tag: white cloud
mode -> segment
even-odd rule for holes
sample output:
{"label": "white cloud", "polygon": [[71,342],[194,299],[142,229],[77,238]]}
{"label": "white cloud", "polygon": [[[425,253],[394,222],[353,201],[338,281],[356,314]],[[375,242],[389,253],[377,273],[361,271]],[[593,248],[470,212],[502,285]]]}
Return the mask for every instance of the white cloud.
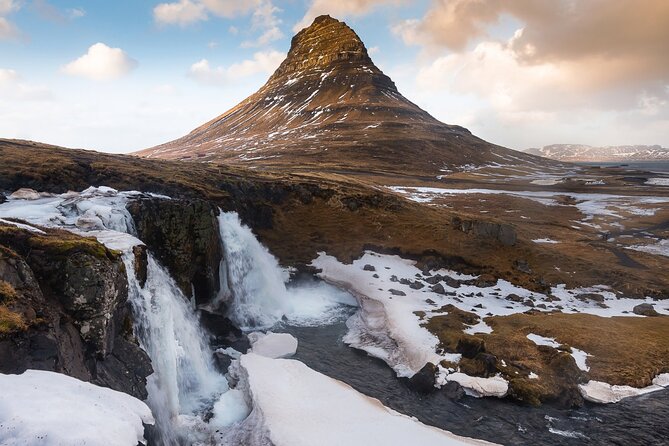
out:
{"label": "white cloud", "polygon": [[101,81],[117,79],[125,75],[137,66],[137,62],[131,58],[120,48],[111,48],[103,43],[96,43],[89,48],[86,54],[62,67],[61,71],[69,75],[84,77],[89,79]]}
{"label": "white cloud", "polygon": [[0,40],[4,40],[14,38],[19,34],[18,28],[11,22],[5,17],[10,14],[19,10],[20,9],[20,5],[17,1],[13,0],[0,0]]}
{"label": "white cloud", "polygon": [[0,17],[0,40],[9,39],[14,37],[19,33],[16,27],[4,17]]}
{"label": "white cloud", "polygon": [[254,54],[253,59],[249,59],[226,67],[212,67],[207,59],[203,59],[192,65],[188,75],[200,83],[210,85],[226,85],[260,73],[271,74],[278,67],[285,57],[285,54],[277,51],[269,51],[267,52],[258,52]]}
{"label": "white cloud", "polygon": [[46,86],[35,85],[24,82],[20,75],[15,70],[9,69],[4,69],[0,68],[0,98],[10,100],[33,101],[43,101],[52,99],[52,93]]}
{"label": "white cloud", "polygon": [[86,15],[86,11],[82,8],[72,8],[67,10],[67,14],[69,18],[73,20],[76,19],[84,17]]}
{"label": "white cloud", "polygon": [[248,14],[259,2],[259,0],[201,0],[202,4],[213,14],[224,18],[233,18],[242,15]]}
{"label": "white cloud", "polygon": [[207,14],[205,6],[199,2],[193,2],[189,0],[179,0],[179,2],[171,3],[162,3],[157,5],[153,11],[155,21],[161,25],[173,25],[186,26],[199,21],[207,20]]}
{"label": "white cloud", "polygon": [[338,19],[342,19],[349,16],[358,16],[366,14],[372,11],[375,7],[383,5],[390,6],[395,6],[408,2],[404,0],[312,0],[308,10],[303,17],[293,28],[293,32],[298,32],[302,29],[308,27],[313,21],[317,17],[324,14],[328,14]]}
{"label": "white cloud", "polygon": [[0,15],[4,16],[16,11],[19,9],[19,4],[17,1],[13,0],[0,0]]}
{"label": "white cloud", "polygon": [[282,22],[276,15],[281,10],[275,7],[271,1],[264,0],[260,0],[258,5],[254,11],[252,18],[252,31],[260,30],[262,33],[258,38],[253,41],[246,41],[242,43],[242,47],[260,47],[265,46],[272,42],[282,38],[283,34],[279,27]]}

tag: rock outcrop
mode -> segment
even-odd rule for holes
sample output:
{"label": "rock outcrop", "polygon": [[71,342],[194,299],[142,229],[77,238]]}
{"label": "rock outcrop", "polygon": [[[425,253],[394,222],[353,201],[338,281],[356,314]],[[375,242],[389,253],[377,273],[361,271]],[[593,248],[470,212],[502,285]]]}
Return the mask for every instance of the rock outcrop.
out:
{"label": "rock outcrop", "polygon": [[490,239],[495,240],[505,246],[514,246],[517,241],[517,234],[515,229],[512,225],[504,223],[498,223],[490,221],[463,219],[459,217],[454,217],[451,222],[452,226],[466,233],[471,233],[477,236]]}
{"label": "rock outcrop", "polygon": [[54,371],[122,391],[142,399],[146,398],[146,377],[153,372],[149,358],[137,344],[132,335],[132,320],[128,301],[126,272],[119,254],[109,250],[93,239],[76,236],[64,231],[46,229],[43,235],[8,225],[0,224],[0,373],[21,373],[27,369],[34,369]]}
{"label": "rock outcrop", "polygon": [[219,266],[223,255],[221,247],[217,216],[218,210],[210,203],[200,200],[187,200],[151,198],[146,198],[130,202],[127,207],[133,218],[139,237],[156,257],[170,272],[186,297],[194,296],[197,304],[206,304],[215,296],[220,288],[219,277]]}

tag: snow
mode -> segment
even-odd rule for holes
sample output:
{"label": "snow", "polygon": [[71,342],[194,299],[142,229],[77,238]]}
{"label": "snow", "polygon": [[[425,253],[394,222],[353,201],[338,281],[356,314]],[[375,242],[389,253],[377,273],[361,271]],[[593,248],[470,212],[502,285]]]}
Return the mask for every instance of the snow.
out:
{"label": "snow", "polygon": [[[605,404],[618,402],[626,398],[637,396],[665,389],[662,385],[653,384],[643,388],[638,388],[626,386],[613,385],[598,381],[590,381],[587,383],[578,386],[581,393],[586,400],[591,402]],[[659,382],[665,383],[669,379],[662,377]]]}
{"label": "snow", "polygon": [[[624,218],[618,213],[624,211],[639,215],[654,215],[657,209],[638,208],[639,205],[661,204],[669,203],[669,198],[665,197],[639,196],[629,196],[594,193],[571,193],[567,194],[576,200],[575,206],[584,216],[585,221],[591,220],[596,216],[606,216],[620,219]],[[410,200],[422,203],[432,202],[436,198],[443,196],[469,194],[502,195],[507,195],[527,199],[548,206],[559,206],[558,197],[565,194],[564,192],[548,191],[515,191],[491,189],[453,189],[426,187],[389,186],[388,189],[406,196]]]}
{"label": "snow", "polygon": [[[590,367],[586,363],[587,357],[591,355],[577,348],[571,347],[571,354],[575,361],[578,368],[583,371],[589,371]],[[553,338],[546,337],[531,333],[527,335],[527,338],[533,342],[538,345],[548,346],[554,348],[558,348],[562,345]]]}
{"label": "snow", "polygon": [[654,244],[638,245],[634,245],[625,248],[628,249],[643,252],[651,254],[664,256],[669,257],[669,239],[664,239]]}
{"label": "snow", "polygon": [[571,354],[575,361],[578,368],[583,371],[589,371],[590,369],[586,362],[588,356],[591,356],[582,350],[571,347]]}
{"label": "snow", "polygon": [[293,336],[286,333],[274,333],[270,332],[266,333],[255,332],[249,334],[248,337],[251,343],[251,349],[253,353],[273,359],[282,358],[286,358],[294,355],[297,350],[298,340]]}
{"label": "snow", "polygon": [[536,373],[532,372],[531,371],[528,377],[530,379],[538,379],[539,377]]}
{"label": "snow", "polygon": [[39,229],[32,226],[12,221],[7,220],[0,218],[0,223],[1,223],[14,226],[20,229],[28,230],[28,231],[39,234],[46,234],[45,232]]}
{"label": "snow", "polygon": [[447,446],[491,444],[486,442],[457,436],[449,432],[425,425],[410,417],[403,415],[383,406],[379,401],[361,394],[346,384],[323,375],[294,360],[271,359],[248,353],[240,358],[240,382],[238,386],[248,391],[253,408],[250,416],[234,428],[220,434],[224,444],[250,444],[249,437],[256,444],[272,444],[276,446],[350,446],[380,444],[387,446],[404,446],[412,444],[435,444]]}
{"label": "snow", "polygon": [[144,443],[144,424],[153,424],[154,420],[148,406],[132,396],[106,388],[96,386],[65,375],[45,371],[29,370],[20,375],[8,375],[0,374],[0,421],[0,444],[9,446],[16,445],[45,445],[130,446],[136,446],[139,442]]}
{"label": "snow", "polygon": [[669,387],[669,373],[664,373],[659,375],[651,382],[655,385],[661,386],[664,387]]}
{"label": "snow", "polygon": [[669,186],[669,178],[665,177],[657,177],[655,178],[651,178],[647,180],[645,184],[649,185],[664,186]]}
{"label": "snow", "polygon": [[531,181],[530,183],[533,184],[547,186],[555,185],[559,184],[564,181],[563,180],[562,178],[548,178],[544,179],[536,179]]}
{"label": "snow", "polygon": [[508,392],[508,383],[504,378],[497,376],[489,378],[473,377],[459,372],[449,374],[446,378],[447,381],[453,381],[458,383],[464,388],[466,393],[471,396],[478,397],[491,396],[501,398],[505,397]]}
{"label": "snow", "polygon": [[476,324],[471,326],[463,330],[464,333],[473,335],[479,333],[485,334],[489,334],[493,332],[493,330],[485,321],[481,320]]}
{"label": "snow", "polygon": [[[401,377],[411,377],[428,362],[438,364],[443,360],[458,363],[459,356],[441,351],[438,347],[438,339],[423,326],[425,321],[414,313],[423,312],[426,319],[447,313],[438,310],[449,303],[462,310],[478,314],[481,320],[464,330],[465,334],[489,333],[493,330],[482,319],[489,315],[507,315],[525,312],[529,308],[522,303],[505,299],[510,294],[515,294],[523,300],[531,299],[536,303],[545,304],[547,312],[558,310],[560,305],[562,313],[585,313],[606,317],[619,316],[640,317],[632,313],[634,306],[651,300],[621,298],[603,285],[584,288],[568,289],[562,284],[552,288],[551,294],[561,299],[555,302],[546,295],[524,289],[500,279],[495,286],[484,288],[461,282],[459,288],[452,288],[445,282],[440,282],[446,292],[453,295],[443,295],[431,290],[422,271],[417,268],[414,261],[395,256],[378,254],[368,250],[362,257],[350,264],[343,264],[333,257],[321,252],[311,265],[320,269],[319,277],[352,293],[358,301],[360,308],[347,322],[348,331],[343,339],[345,343],[384,361]],[[587,353],[572,348],[572,354],[578,366],[587,371]],[[477,278],[446,270],[428,272],[463,281]],[[561,345],[552,339],[532,335],[528,339],[557,348]],[[604,298],[602,303],[577,298],[584,293],[598,293]],[[422,289],[413,289],[407,284],[398,283],[402,279],[424,283]],[[401,291],[405,296],[391,295],[390,289]],[[376,271],[364,271],[366,264],[372,265]],[[669,314],[669,309],[657,308],[658,313]]]}
{"label": "snow", "polygon": [[549,338],[531,333],[527,335],[527,338],[533,342],[537,345],[548,346],[554,348],[559,348],[561,344],[557,342],[552,338]]}
{"label": "snow", "polygon": [[557,244],[561,242],[547,238],[542,238],[541,239],[537,239],[531,240],[535,243],[542,244]]}

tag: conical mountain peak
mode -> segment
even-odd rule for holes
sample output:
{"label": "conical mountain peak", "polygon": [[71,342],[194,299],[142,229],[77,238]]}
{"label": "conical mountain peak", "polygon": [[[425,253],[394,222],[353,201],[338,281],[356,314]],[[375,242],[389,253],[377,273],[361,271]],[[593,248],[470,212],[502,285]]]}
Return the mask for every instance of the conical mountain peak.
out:
{"label": "conical mountain peak", "polygon": [[438,121],[400,94],[393,81],[374,65],[360,37],[344,23],[329,16],[320,16],[293,38],[287,57],[263,87],[236,106],[177,140],[139,152],[144,156],[150,157],[245,164],[265,168],[288,169],[314,169],[412,173],[418,175],[440,175],[443,169],[455,169],[459,166],[485,164],[497,159],[491,152],[493,146],[481,140],[462,127],[448,125]]}
{"label": "conical mountain peak", "polygon": [[299,32],[292,40],[291,47],[286,59],[276,72],[274,76],[283,76],[311,70],[321,70],[339,66],[352,65],[365,65],[378,71],[369,56],[365,45],[356,33],[344,23],[327,15],[316,17],[313,24]]}

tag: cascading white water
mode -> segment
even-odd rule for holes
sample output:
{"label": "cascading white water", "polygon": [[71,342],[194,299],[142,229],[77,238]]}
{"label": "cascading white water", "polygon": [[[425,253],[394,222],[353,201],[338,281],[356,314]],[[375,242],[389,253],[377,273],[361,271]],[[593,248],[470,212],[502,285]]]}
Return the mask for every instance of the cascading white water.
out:
{"label": "cascading white water", "polygon": [[221,212],[219,216],[219,224],[227,269],[228,287],[232,296],[229,313],[230,318],[242,328],[252,328],[269,327],[275,324],[286,312],[287,291],[285,285],[288,276],[280,267],[275,257],[271,255],[267,249],[259,243],[250,229],[242,224],[237,214],[232,212],[228,213]]}
{"label": "cascading white water", "polygon": [[155,443],[163,445],[192,444],[194,438],[208,436],[203,413],[212,407],[222,392],[227,390],[227,381],[212,365],[212,352],[206,342],[208,337],[186,299],[166,270],[149,253],[146,284],[142,287],[136,278],[132,248],[143,243],[134,236],[134,224],[126,208],[127,200],[137,193],[121,193],[109,188],[90,188],[80,194],[70,193],[32,201],[12,200],[0,206],[0,216],[24,219],[34,224],[66,229],[76,233],[94,236],[109,248],[122,251],[128,279],[129,297],[135,320],[135,333],[151,360],[154,372],[148,379],[149,404],[156,420],[156,434]]}
{"label": "cascading white water", "polygon": [[[163,267],[149,253],[146,285],[142,288],[133,274],[129,274],[129,296],[135,315],[135,331],[143,348],[151,359],[154,372],[148,379],[148,404],[152,409],[158,425],[156,441],[167,445],[185,441],[193,433],[180,431],[180,425],[189,426],[201,423],[205,411],[211,408],[220,394],[227,390],[227,380],[215,370],[211,360],[212,353],[207,344],[208,335],[201,329],[198,319],[174,281]],[[134,256],[126,251],[124,258],[127,270],[134,271]]]}
{"label": "cascading white water", "polygon": [[[126,208],[127,201],[138,192],[118,192],[110,188],[92,188],[80,193],[70,193],[33,200],[11,200],[0,205],[0,218],[19,218],[37,225],[62,228],[83,235],[94,236],[109,248],[122,251],[128,279],[129,297],[135,319],[135,333],[151,360],[155,372],[148,378],[148,403],[156,419],[155,444],[169,446],[183,444],[214,444],[215,430],[226,427],[219,414],[207,422],[206,417],[221,395],[228,390],[227,381],[212,365],[212,351],[207,344],[208,335],[202,328],[188,301],[164,267],[149,253],[146,283],[142,287],[135,275],[133,247],[142,243],[135,235],[134,223]],[[221,263],[221,290],[214,304],[227,300],[232,320],[245,329],[268,328],[284,318],[293,324],[310,325],[324,323],[340,315],[341,304],[356,305],[354,297],[322,282],[286,288],[287,272],[281,269],[276,259],[255,237],[251,230],[242,224],[237,214],[221,212],[219,216],[220,236],[225,256]],[[236,412],[243,412],[246,408],[238,408]]]}
{"label": "cascading white water", "polygon": [[356,300],[348,293],[324,283],[301,284],[295,287],[286,287],[289,274],[279,266],[277,259],[259,242],[249,227],[242,224],[238,214],[234,212],[219,212],[219,224],[225,259],[224,265],[227,269],[228,290],[230,290],[229,317],[242,328],[247,329],[269,328],[284,319],[295,325],[319,325],[339,316],[342,305],[357,306]]}

